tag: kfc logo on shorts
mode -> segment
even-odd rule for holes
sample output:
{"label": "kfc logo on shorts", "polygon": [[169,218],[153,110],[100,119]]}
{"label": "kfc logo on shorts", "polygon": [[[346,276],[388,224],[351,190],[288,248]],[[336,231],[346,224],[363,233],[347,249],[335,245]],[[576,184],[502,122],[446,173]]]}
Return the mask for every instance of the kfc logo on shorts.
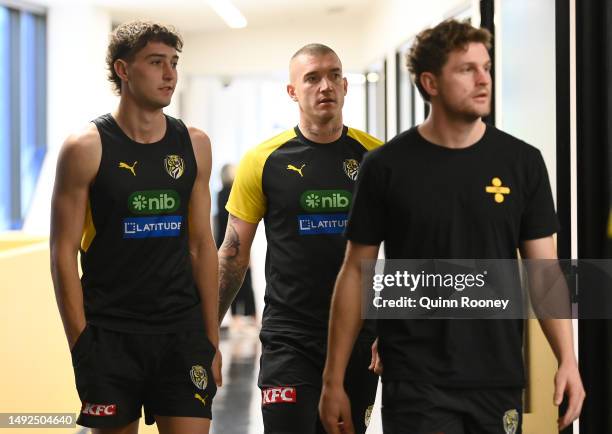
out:
{"label": "kfc logo on shorts", "polygon": [[117,404],[95,404],[84,402],[81,413],[85,415],[94,416],[116,416]]}
{"label": "kfc logo on shorts", "polygon": [[296,396],[296,391],[295,387],[276,387],[262,390],[262,405],[265,405],[279,403],[294,403],[297,401]]}

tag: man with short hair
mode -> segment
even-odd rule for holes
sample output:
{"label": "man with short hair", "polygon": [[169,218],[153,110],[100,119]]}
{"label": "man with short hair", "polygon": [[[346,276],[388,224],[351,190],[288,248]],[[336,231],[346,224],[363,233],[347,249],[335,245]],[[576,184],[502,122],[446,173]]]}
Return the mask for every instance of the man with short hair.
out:
{"label": "man with short hair", "polygon": [[[143,405],[147,425],[156,422],[162,434],[203,434],[209,431],[212,398],[221,382],[217,308],[218,300],[216,251],[210,224],[210,196],[208,184],[211,167],[211,143],[204,133],[164,114],[162,109],[169,105],[177,82],[177,64],[183,41],[173,29],[156,23],[136,21],[120,25],[112,32],[107,57],[109,79],[121,98],[116,113],[100,116],[81,132],[67,138],[60,153],[52,202],[51,239],[51,267],[57,301],[71,351],[77,388],[82,405],[77,424],[93,428],[96,434],[136,434]],[[80,250],[83,275],[79,281],[76,256]]]}
{"label": "man with short hair", "polygon": [[[290,82],[287,86],[288,95],[299,105],[299,124],[250,150],[241,161],[226,208],[230,214],[224,242],[219,252],[220,274],[220,320],[224,315],[240,286],[249,261],[250,250],[259,220],[264,219],[267,241],[265,306],[260,337],[263,346],[258,384],[262,391],[262,410],[266,434],[295,433],[308,434],[323,433],[317,409],[325,351],[330,300],[334,281],[341,264],[345,245],[343,236],[355,181],[361,159],[366,152],[379,146],[381,142],[365,133],[343,125],[342,109],[347,88],[340,60],[332,48],[319,44],[309,44],[296,52],[290,62]],[[378,376],[368,370],[373,333],[370,326],[361,331],[344,381],[353,403],[354,426],[359,433],[365,432],[375,397]]]}
{"label": "man with short hair", "polygon": [[[431,106],[431,111],[424,123],[401,134],[367,156],[361,169],[347,231],[348,243],[345,261],[336,283],[330,322],[330,334],[320,407],[322,420],[329,433],[339,433],[337,422],[351,421],[349,404],[342,383],[345,367],[360,324],[361,265],[363,260],[376,260],[380,243],[384,241],[387,259],[517,259],[517,248],[525,259],[557,259],[553,236],[558,227],[551,191],[543,158],[537,149],[483,122],[482,117],[489,114],[491,97],[491,62],[488,51],[491,39],[489,32],[451,19],[419,34],[408,56],[408,65],[418,89]],[[500,320],[386,319],[378,321],[379,349],[383,367],[383,426],[385,433],[419,434],[520,433],[522,420],[522,390],[524,383],[522,352],[523,320]],[[571,321],[564,319],[541,320],[541,325],[559,362],[555,383],[554,403],[559,406],[564,394],[569,398],[568,410],[559,421],[559,427],[564,428],[579,416],[584,394],[573,348]],[[492,194],[491,185],[503,188]]]}

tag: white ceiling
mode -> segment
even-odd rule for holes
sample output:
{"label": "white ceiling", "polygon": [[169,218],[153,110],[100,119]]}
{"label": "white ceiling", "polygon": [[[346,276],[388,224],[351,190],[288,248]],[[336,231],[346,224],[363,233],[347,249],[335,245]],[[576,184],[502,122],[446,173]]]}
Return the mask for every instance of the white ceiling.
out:
{"label": "white ceiling", "polygon": [[[206,0],[174,0],[170,2],[166,0],[92,0],[93,3],[110,11],[113,21],[120,22],[135,19],[148,19],[172,24],[182,32],[203,32],[229,29],[226,25],[207,4]],[[260,27],[297,22],[304,24],[304,20],[331,19],[335,16],[352,16],[364,14],[369,6],[373,4],[375,0],[233,0],[233,4],[238,7],[247,20],[249,27]]]}

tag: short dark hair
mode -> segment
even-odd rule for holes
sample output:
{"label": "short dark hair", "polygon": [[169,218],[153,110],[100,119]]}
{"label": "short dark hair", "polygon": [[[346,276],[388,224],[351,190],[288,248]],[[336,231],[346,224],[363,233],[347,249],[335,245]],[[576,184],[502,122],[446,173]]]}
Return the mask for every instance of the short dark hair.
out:
{"label": "short dark hair", "polygon": [[487,29],[474,27],[467,21],[458,21],[454,19],[444,21],[432,28],[427,29],[419,33],[407,56],[407,66],[411,74],[413,81],[424,99],[430,102],[430,96],[421,85],[420,80],[421,73],[428,72],[438,75],[447,61],[449,53],[458,49],[465,49],[469,43],[483,43],[487,49],[491,49],[492,35]]}
{"label": "short dark hair", "polygon": [[294,53],[290,60],[292,60],[297,57],[304,54],[309,55],[318,56],[328,54],[333,54],[339,58],[335,51],[331,48],[323,44],[317,43],[311,43],[304,46]]}
{"label": "short dark hair", "polygon": [[117,59],[122,59],[128,61],[132,60],[135,54],[147,45],[148,42],[161,42],[181,52],[183,44],[183,40],[177,31],[172,27],[149,21],[132,21],[119,25],[110,35],[106,58],[106,62],[108,70],[108,79],[112,84],[113,88],[117,94],[121,94],[121,80],[114,70],[114,64]]}

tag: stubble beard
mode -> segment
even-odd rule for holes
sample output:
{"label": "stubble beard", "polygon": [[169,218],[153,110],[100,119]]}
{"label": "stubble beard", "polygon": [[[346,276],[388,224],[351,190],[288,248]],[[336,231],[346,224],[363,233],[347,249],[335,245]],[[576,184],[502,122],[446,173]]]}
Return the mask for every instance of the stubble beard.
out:
{"label": "stubble beard", "polygon": [[471,123],[476,121],[481,118],[485,117],[489,115],[491,111],[491,103],[490,98],[488,102],[482,109],[469,104],[465,104],[461,106],[452,106],[443,101],[444,108],[446,112],[450,118],[458,119],[462,121],[467,123]]}

